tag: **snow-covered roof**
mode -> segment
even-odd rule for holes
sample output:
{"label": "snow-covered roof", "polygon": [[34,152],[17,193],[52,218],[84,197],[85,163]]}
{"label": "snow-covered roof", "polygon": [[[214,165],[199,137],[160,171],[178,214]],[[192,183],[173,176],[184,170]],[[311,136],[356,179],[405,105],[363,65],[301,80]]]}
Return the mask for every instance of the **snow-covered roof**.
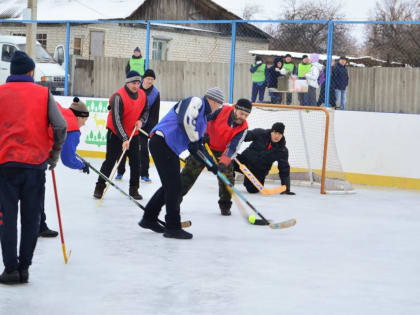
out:
{"label": "snow-covered roof", "polygon": [[[119,19],[123,19],[129,16],[146,1],[144,0],[91,0],[87,1],[83,0],[37,0],[37,20],[98,20]],[[1,0],[0,17],[19,19],[23,19],[23,12],[27,5],[27,0]]]}

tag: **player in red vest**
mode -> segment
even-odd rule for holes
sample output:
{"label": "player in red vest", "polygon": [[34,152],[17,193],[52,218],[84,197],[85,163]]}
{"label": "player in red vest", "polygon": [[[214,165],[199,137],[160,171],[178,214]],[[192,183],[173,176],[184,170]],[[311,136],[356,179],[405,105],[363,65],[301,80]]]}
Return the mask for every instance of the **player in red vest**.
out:
{"label": "player in red vest", "polygon": [[[246,120],[252,108],[251,102],[246,99],[239,99],[234,106],[224,105],[208,117],[207,132],[209,145],[215,156],[219,161],[219,170],[223,172],[232,184],[234,183],[234,168],[231,162],[236,155],[246,135],[248,126]],[[200,174],[204,166],[203,162],[190,155],[186,160],[186,164],[181,172],[182,186],[182,196],[184,196],[191,188]],[[219,200],[218,202],[221,214],[227,216],[232,214],[230,210],[232,203],[230,194],[226,188],[224,183],[218,178],[219,184]]]}
{"label": "player in red vest", "polygon": [[[110,108],[107,121],[107,126],[108,132],[107,137],[106,158],[103,163],[100,171],[107,177],[111,174],[113,167],[120,157],[124,149],[127,149],[129,159],[130,171],[130,186],[129,193],[134,199],[141,200],[142,196],[138,193],[140,173],[139,152],[139,142],[138,133],[143,123],[147,121],[149,111],[145,92],[139,88],[141,78],[139,73],[135,71],[129,71],[125,80],[126,84],[112,95],[109,100]],[[106,186],[104,179],[99,176],[94,193],[94,197],[100,199]],[[129,143],[129,139],[134,129],[136,126],[136,132]]]}
{"label": "player in red vest", "polygon": [[[35,62],[22,51],[16,51],[12,57],[10,71],[11,75],[6,79],[6,84],[0,85],[0,203],[2,208],[1,227],[2,232],[1,239],[2,254],[5,270],[0,276],[0,283],[7,284],[23,283],[28,282],[29,274],[28,269],[31,264],[38,236],[41,211],[41,205],[45,190],[45,172],[48,163],[51,170],[56,166],[66,135],[66,123],[56,105],[54,98],[46,87],[35,84],[33,78]],[[19,254],[18,249],[17,224],[19,208],[20,201],[20,212],[21,232]],[[51,145],[48,130],[50,123],[53,129],[53,142]]]}
{"label": "player in red vest", "polygon": [[[86,106],[79,98],[75,97],[69,108],[63,108],[57,101],[57,106],[62,114],[67,124],[67,136],[62,148],[61,155],[61,159],[64,165],[72,169],[77,169],[81,170],[85,173],[89,174],[89,165],[82,162],[76,157],[76,149],[80,141],[80,128],[84,126],[89,116],[89,112]],[[40,237],[57,237],[58,232],[50,229],[46,223],[46,216],[44,206],[44,199],[42,205],[43,212],[42,210],[39,234]],[[50,136],[52,142],[52,128],[50,128]]]}

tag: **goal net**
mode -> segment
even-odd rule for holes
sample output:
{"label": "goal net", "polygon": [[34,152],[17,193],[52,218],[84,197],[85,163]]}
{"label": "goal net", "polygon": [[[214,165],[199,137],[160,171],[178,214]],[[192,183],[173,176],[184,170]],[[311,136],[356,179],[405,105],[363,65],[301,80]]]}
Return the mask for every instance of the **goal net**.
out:
{"label": "goal net", "polygon": [[[293,185],[308,185],[320,187],[321,194],[339,192],[344,193],[353,191],[352,185],[347,181],[340,162],[336,147],[334,129],[334,110],[330,110],[323,107],[264,104],[254,103],[252,112],[248,118],[249,129],[259,128],[268,129],[276,122],[281,122],[285,124],[285,133],[286,143],[289,153],[289,163],[291,167],[291,179]],[[277,166],[275,162],[267,179],[279,179]],[[250,143],[243,142],[242,149],[245,149]]]}

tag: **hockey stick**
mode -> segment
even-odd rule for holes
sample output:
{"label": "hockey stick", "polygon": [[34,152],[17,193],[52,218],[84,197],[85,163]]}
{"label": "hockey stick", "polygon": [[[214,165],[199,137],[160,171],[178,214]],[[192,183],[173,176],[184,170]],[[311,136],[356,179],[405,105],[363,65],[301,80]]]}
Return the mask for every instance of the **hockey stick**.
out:
{"label": "hockey stick", "polygon": [[69,258],[71,254],[71,252],[70,250],[67,256],[66,246],[65,245],[61,219],[59,203],[58,198],[57,188],[55,174],[54,169],[52,169],[51,173],[53,182],[54,192],[56,204],[57,213],[59,226],[60,231],[60,235],[62,247],[63,255],[65,263],[66,265],[67,263]]}
{"label": "hockey stick", "polygon": [[[145,211],[145,207],[140,204],[137,200],[132,197],[123,190],[107,177],[101,172],[95,168],[83,158],[79,155],[77,153],[76,155],[79,159],[85,163],[87,163],[91,169],[101,177],[108,183],[115,188],[120,192],[127,197],[133,202],[140,208]],[[191,221],[183,221],[185,222],[181,222],[181,226],[184,228],[188,228],[192,225]],[[159,223],[163,225],[163,226],[167,226],[165,222],[158,219]]]}
{"label": "hockey stick", "polygon": [[[271,223],[242,195],[230,182],[219,170],[216,175],[236,193],[257,215],[264,221],[265,225],[268,225],[270,228],[275,229],[287,228],[295,225],[296,223],[296,219],[291,219],[277,223]],[[212,164],[203,153],[202,153],[199,149],[197,153],[200,157],[207,165],[212,166]]]}
{"label": "hockey stick", "polygon": [[[229,193],[232,197],[240,213],[245,220],[249,223],[256,225],[266,225],[266,224],[263,220],[259,219],[251,220],[249,219],[250,217],[248,213],[245,209],[237,195],[235,193],[230,186],[225,183],[225,186]],[[217,164],[217,160],[208,144],[206,142],[204,145],[206,150],[211,156]]]}
{"label": "hockey stick", "polygon": [[[114,167],[111,173],[110,177],[111,181],[114,177],[119,165],[127,150],[128,149],[124,149],[119,159],[114,166]],[[109,187],[109,182],[107,182],[106,186],[103,192],[101,197],[98,202],[98,206],[100,206],[102,205],[102,201]],[[130,145],[131,140],[133,137],[137,128],[136,126],[135,126],[132,132],[128,141]]]}
{"label": "hockey stick", "polygon": [[247,177],[252,184],[264,195],[268,195],[277,194],[284,192],[287,188],[286,185],[278,186],[280,187],[271,188],[267,188],[262,185],[259,181],[252,173],[249,169],[236,158],[234,160],[238,165],[243,174]]}

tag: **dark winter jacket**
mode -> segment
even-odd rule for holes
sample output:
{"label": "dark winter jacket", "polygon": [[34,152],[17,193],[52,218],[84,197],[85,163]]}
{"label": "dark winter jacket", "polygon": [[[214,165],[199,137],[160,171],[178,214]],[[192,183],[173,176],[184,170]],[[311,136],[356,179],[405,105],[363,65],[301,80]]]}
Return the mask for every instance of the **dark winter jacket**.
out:
{"label": "dark winter jacket", "polygon": [[251,171],[257,172],[266,176],[269,172],[274,162],[278,162],[279,175],[282,185],[290,186],[290,166],[288,160],[288,150],[286,146],[286,141],[284,136],[278,143],[271,143],[271,129],[262,129],[258,128],[248,131],[244,141],[248,142],[252,141],[251,145],[241,153],[242,159]]}
{"label": "dark winter jacket", "polygon": [[[149,111],[148,118],[146,122],[142,127],[147,133],[151,133],[150,132],[158,122],[159,121],[160,101],[160,93],[157,89],[157,88],[152,85],[149,89],[144,89],[141,83],[140,87],[145,93],[148,99],[147,105],[149,109]],[[149,103],[150,99],[150,95],[154,93],[157,93],[153,100],[153,103]]]}
{"label": "dark winter jacket", "polygon": [[[282,61],[282,58],[278,57],[274,59],[274,61],[273,65],[266,70],[266,77],[267,87],[270,88],[277,88],[278,86],[278,77],[282,75],[279,71],[276,71],[278,61]],[[280,71],[283,67],[283,63],[282,66],[280,69]]]}
{"label": "dark winter jacket", "polygon": [[332,76],[334,89],[343,90],[345,90],[348,85],[349,79],[347,68],[339,63],[336,63],[334,67],[333,66],[333,71]]}

